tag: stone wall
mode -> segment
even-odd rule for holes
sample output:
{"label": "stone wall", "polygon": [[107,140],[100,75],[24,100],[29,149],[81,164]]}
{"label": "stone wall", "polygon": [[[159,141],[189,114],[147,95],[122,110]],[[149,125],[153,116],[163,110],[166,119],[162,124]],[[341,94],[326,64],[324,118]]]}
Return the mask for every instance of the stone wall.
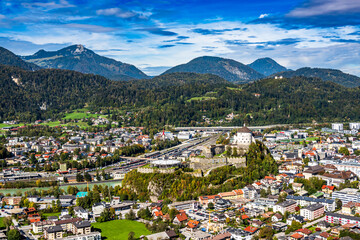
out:
{"label": "stone wall", "polygon": [[225,146],[223,145],[213,145],[209,146],[205,146],[203,149],[203,153],[205,157],[210,158],[211,158],[216,155],[223,153],[225,150]]}
{"label": "stone wall", "polygon": [[143,167],[141,168],[137,168],[137,171],[141,173],[160,173],[167,174],[174,173],[175,171],[175,169],[173,168],[166,169],[162,169],[152,168]]}
{"label": "stone wall", "polygon": [[204,170],[218,166],[219,167],[227,165],[233,165],[237,167],[246,167],[246,158],[244,157],[228,157],[230,158],[225,157],[205,158],[196,157],[192,157],[188,160],[190,160],[190,168],[193,168],[194,170],[199,169]]}

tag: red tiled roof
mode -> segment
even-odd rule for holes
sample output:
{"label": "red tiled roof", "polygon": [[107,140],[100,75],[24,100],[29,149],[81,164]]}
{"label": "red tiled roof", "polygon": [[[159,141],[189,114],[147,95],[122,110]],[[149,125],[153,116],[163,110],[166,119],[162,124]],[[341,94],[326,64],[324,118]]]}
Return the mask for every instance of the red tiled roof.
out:
{"label": "red tiled roof", "polygon": [[155,214],[156,217],[163,216],[163,215],[162,211],[156,211]]}
{"label": "red tiled roof", "polygon": [[322,189],[328,188],[330,190],[334,190],[335,186],[324,185],[323,184]]}
{"label": "red tiled roof", "polygon": [[300,229],[296,230],[296,232],[300,232],[307,235],[311,234],[313,232],[311,230],[304,228],[306,229]]}
{"label": "red tiled roof", "polygon": [[236,193],[236,195],[242,195],[243,193],[244,192],[240,189],[236,189],[238,190],[234,190],[232,191]]}
{"label": "red tiled roof", "polygon": [[176,217],[180,223],[181,222],[188,220],[188,218],[185,212],[183,212],[181,213],[176,215]]}
{"label": "red tiled roof", "polygon": [[245,214],[241,216],[242,220],[247,219],[249,219],[249,217]]}
{"label": "red tiled roof", "polygon": [[252,233],[256,232],[258,229],[259,228],[249,226],[247,227],[243,230],[251,233]]}
{"label": "red tiled roof", "polygon": [[276,180],[276,178],[269,176],[265,176],[265,179]]}
{"label": "red tiled roof", "polygon": [[300,239],[304,237],[303,235],[298,233],[293,233],[295,234],[291,235],[291,237],[296,239]]}
{"label": "red tiled roof", "polygon": [[199,223],[199,221],[193,220],[189,220],[188,224],[187,222],[188,227],[192,228],[196,228]]}
{"label": "red tiled roof", "polygon": [[323,232],[319,235],[322,237],[326,238],[326,239],[330,237],[331,235],[330,234],[326,232]]}
{"label": "red tiled roof", "polygon": [[220,196],[218,195],[209,195],[207,196],[200,196],[200,199],[203,200],[215,199],[216,197],[220,198]]}

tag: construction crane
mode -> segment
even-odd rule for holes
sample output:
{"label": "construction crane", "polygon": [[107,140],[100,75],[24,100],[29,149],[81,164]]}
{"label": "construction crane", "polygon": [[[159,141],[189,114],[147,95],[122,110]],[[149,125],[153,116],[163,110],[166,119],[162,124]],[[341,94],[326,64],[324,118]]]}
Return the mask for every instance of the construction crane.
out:
{"label": "construction crane", "polygon": [[209,210],[209,219],[207,228],[207,232],[209,232],[211,219],[211,213]]}

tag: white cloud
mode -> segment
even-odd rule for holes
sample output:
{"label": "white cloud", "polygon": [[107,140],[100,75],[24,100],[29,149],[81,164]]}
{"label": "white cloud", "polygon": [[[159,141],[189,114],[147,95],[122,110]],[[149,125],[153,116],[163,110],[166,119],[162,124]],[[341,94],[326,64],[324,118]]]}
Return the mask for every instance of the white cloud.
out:
{"label": "white cloud", "polygon": [[[179,34],[175,36],[164,36],[133,30],[136,28],[126,29],[114,29],[114,30],[90,25],[77,25],[53,26],[49,25],[33,26],[29,28],[29,32],[0,34],[0,36],[15,38],[20,41],[28,41],[41,45],[52,43],[57,44],[82,44],[91,49],[102,50],[98,54],[110,56],[118,60],[140,66],[146,66],[153,75],[157,66],[173,66],[187,62],[196,57],[207,55],[231,58],[247,64],[260,57],[270,57],[289,68],[295,69],[304,66],[337,68],[351,73],[360,75],[360,68],[354,66],[360,66],[360,44],[352,43],[343,43],[332,41],[332,39],[343,38],[348,34],[360,30],[358,27],[350,27],[319,29],[295,29],[287,30],[271,24],[247,24],[240,22],[233,22],[222,21],[213,23],[191,24],[182,24],[170,23],[166,24],[158,23],[158,27],[164,27],[168,30]],[[221,30],[228,29],[220,34],[204,35],[191,31],[196,28]],[[245,44],[228,44],[227,41],[239,41]],[[168,48],[159,48],[160,45],[176,45]],[[177,41],[177,36],[183,36],[187,36]],[[356,40],[356,35],[347,38]],[[110,49],[121,49],[124,51],[116,51]],[[283,40],[290,39],[290,44]],[[52,28],[51,32],[46,30]],[[129,38],[133,42],[128,42]]]}
{"label": "white cloud", "polygon": [[54,9],[63,8],[75,7],[76,6],[69,3],[65,0],[61,0],[56,2],[55,1],[47,2],[40,2],[40,1],[29,3],[23,3],[22,5],[27,8],[41,8],[46,10],[50,10]]}
{"label": "white cloud", "polygon": [[269,16],[269,14],[265,13],[266,14],[261,14],[259,17],[259,19],[261,19]]}
{"label": "white cloud", "polygon": [[349,13],[360,12],[360,1],[356,0],[311,0],[301,7],[296,8],[290,12],[287,16],[292,17],[308,17],[324,15],[329,14],[338,14]]}
{"label": "white cloud", "polygon": [[141,19],[147,19],[150,15],[151,17],[151,12],[145,12],[135,11],[131,11],[120,8],[110,8],[106,9],[100,9],[95,12],[99,15],[112,16],[114,16],[125,19],[135,17],[137,17]]}

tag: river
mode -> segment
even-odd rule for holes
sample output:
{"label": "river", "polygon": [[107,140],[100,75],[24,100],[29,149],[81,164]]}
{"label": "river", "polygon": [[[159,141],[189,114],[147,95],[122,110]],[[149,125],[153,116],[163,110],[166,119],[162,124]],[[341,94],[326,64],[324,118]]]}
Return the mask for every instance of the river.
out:
{"label": "river", "polygon": [[[32,189],[43,190],[47,190],[51,188],[52,187],[33,187],[31,188],[19,188],[13,189],[15,188],[7,189],[0,189],[0,193],[1,193],[5,195],[9,193],[13,195],[14,194],[19,192],[23,193]],[[101,185],[110,187],[110,186],[114,187],[118,185],[121,185],[122,180],[118,180],[116,181],[103,182],[99,183],[95,182],[89,183],[89,187],[90,189],[95,185]],[[60,186],[60,188],[65,190],[66,191],[68,186],[76,186],[80,189],[87,187],[87,184],[81,184],[75,185],[77,184],[70,184],[72,185],[68,185]]]}

